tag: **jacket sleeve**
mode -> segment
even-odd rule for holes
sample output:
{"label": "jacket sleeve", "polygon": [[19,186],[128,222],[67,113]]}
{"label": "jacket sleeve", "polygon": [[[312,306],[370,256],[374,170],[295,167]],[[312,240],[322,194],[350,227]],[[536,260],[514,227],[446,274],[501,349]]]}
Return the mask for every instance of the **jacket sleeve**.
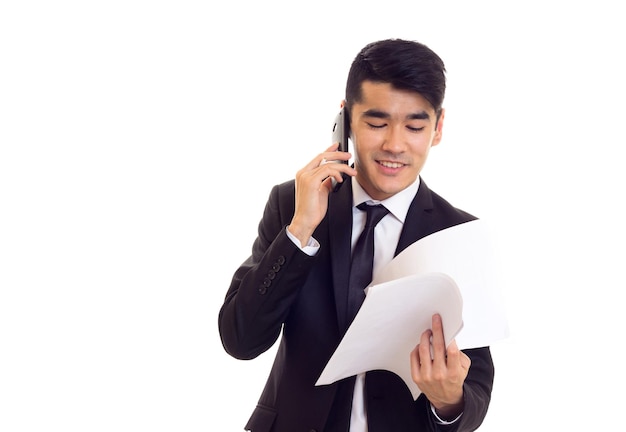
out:
{"label": "jacket sleeve", "polygon": [[291,306],[308,275],[315,259],[302,252],[289,238],[286,233],[286,227],[293,214],[293,188],[286,185],[280,185],[273,188],[258,227],[258,234],[252,248],[252,253],[235,272],[218,317],[218,327],[222,343],[225,349],[231,356],[241,359],[251,359],[268,350],[276,341],[281,331],[283,322],[288,314]]}
{"label": "jacket sleeve", "polygon": [[482,423],[487,413],[488,407],[490,402],[494,378],[494,366],[489,347],[481,347],[483,348],[467,349],[462,351],[471,358],[471,366],[464,384],[464,400],[465,404],[462,416],[455,422],[449,425],[436,425],[434,429],[438,431],[447,432],[470,432],[476,430]]}

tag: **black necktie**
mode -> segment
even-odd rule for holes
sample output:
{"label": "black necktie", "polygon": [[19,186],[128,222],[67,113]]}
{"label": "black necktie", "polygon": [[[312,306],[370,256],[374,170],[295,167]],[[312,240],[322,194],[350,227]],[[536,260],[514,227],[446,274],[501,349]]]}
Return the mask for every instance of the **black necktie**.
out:
{"label": "black necktie", "polygon": [[372,279],[374,251],[374,229],[378,222],[390,211],[382,205],[368,205],[362,202],[358,208],[367,212],[365,227],[358,240],[352,253],[352,260],[350,274],[348,294],[348,326],[356,315],[365,297],[364,289],[368,286]]}

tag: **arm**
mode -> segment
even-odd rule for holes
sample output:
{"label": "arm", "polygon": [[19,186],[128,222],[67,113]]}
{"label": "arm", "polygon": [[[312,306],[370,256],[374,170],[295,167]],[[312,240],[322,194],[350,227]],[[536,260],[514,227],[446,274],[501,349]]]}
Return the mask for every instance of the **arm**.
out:
{"label": "arm", "polygon": [[[315,260],[300,249],[308,243],[314,231],[326,214],[332,177],[340,177],[343,172],[355,175],[354,169],[344,164],[320,164],[321,160],[333,160],[337,158],[350,158],[349,154],[335,151],[336,144],[317,156],[297,173],[295,182],[288,182],[273,188],[258,228],[258,235],[253,245],[251,256],[243,263],[235,273],[219,314],[218,327],[225,350],[236,358],[249,359],[257,356],[271,347],[278,337],[290,309],[309,273]],[[298,240],[296,245],[288,236],[286,229]]]}
{"label": "arm", "polygon": [[258,229],[258,235],[252,247],[252,254],[235,272],[219,313],[218,326],[224,349],[234,357],[244,359],[254,358],[271,347],[278,337],[290,307],[314,262],[314,257],[310,257],[300,250],[288,237],[285,230],[287,220],[284,214],[289,212],[289,208],[293,209],[293,186],[288,183],[273,188]]}

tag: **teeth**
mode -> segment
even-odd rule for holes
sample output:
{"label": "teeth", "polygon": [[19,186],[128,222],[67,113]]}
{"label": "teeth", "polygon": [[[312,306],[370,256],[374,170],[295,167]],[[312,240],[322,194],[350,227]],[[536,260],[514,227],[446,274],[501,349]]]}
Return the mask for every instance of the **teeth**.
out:
{"label": "teeth", "polygon": [[404,164],[393,162],[381,161],[380,164],[386,167],[391,168],[399,168]]}

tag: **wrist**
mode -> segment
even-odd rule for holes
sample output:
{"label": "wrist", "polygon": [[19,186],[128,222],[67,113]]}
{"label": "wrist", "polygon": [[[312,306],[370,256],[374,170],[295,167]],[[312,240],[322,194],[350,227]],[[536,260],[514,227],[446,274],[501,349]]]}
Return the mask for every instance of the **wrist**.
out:
{"label": "wrist", "polygon": [[459,401],[455,403],[436,403],[430,402],[436,415],[441,419],[445,421],[452,421],[459,417],[463,413],[464,407],[464,401],[462,396]]}
{"label": "wrist", "polygon": [[438,415],[438,414],[434,406],[431,403],[431,411],[436,419],[436,420],[438,424],[447,425],[452,424],[459,420],[459,419],[463,414],[463,412],[459,413],[458,415],[453,418],[452,417],[448,418],[446,417],[442,418],[442,416]]}
{"label": "wrist", "polygon": [[444,421],[452,421],[458,417],[463,411],[463,405],[462,404],[458,405],[445,407],[441,409],[435,408],[435,412],[440,419]]}
{"label": "wrist", "polygon": [[301,247],[305,247],[308,243],[312,235],[312,231],[300,228],[299,226],[293,222],[287,226],[287,229],[291,235],[297,239],[301,243]]}

